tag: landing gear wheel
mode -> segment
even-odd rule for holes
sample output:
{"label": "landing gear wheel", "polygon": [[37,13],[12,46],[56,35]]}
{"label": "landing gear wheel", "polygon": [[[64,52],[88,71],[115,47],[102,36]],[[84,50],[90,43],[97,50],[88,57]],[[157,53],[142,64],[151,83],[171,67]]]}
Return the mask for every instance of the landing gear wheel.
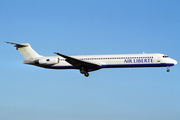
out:
{"label": "landing gear wheel", "polygon": [[85,72],[84,68],[83,70],[82,68],[80,71],[81,74],[84,74]]}
{"label": "landing gear wheel", "polygon": [[83,75],[87,77],[89,76],[89,73],[87,72]]}

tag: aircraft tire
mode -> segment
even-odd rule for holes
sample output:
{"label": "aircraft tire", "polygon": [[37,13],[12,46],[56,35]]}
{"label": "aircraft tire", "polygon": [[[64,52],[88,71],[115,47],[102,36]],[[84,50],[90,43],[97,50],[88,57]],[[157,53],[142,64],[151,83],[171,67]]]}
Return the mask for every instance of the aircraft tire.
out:
{"label": "aircraft tire", "polygon": [[83,69],[81,69],[80,72],[81,74],[85,74],[85,70]]}
{"label": "aircraft tire", "polygon": [[87,72],[83,75],[87,77],[89,76],[89,73]]}

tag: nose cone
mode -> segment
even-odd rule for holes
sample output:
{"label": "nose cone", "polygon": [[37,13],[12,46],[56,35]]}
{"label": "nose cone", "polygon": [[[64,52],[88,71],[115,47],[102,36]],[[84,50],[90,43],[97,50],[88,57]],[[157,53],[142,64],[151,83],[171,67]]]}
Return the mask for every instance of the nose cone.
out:
{"label": "nose cone", "polygon": [[177,63],[176,59],[175,61],[174,59],[174,65],[178,64]]}

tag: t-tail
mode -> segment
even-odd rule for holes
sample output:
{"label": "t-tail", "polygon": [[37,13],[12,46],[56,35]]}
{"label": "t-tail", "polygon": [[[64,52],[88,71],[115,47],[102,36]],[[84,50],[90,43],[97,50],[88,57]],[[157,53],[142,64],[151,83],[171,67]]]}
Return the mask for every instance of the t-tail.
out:
{"label": "t-tail", "polygon": [[38,53],[34,51],[28,43],[19,44],[10,42],[5,42],[7,43],[15,45],[13,46],[16,47],[17,51],[18,49],[19,51],[23,56],[26,60],[35,58],[42,57],[42,56],[38,54]]}

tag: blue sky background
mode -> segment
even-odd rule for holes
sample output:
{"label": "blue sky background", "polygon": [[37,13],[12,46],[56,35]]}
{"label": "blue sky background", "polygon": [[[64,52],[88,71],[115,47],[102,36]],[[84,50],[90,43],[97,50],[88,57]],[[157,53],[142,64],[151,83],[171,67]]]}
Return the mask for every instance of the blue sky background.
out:
{"label": "blue sky background", "polygon": [[91,0],[87,1],[81,0],[76,1],[72,0],[58,0],[54,1],[34,0],[29,1],[17,0],[0,0],[0,56],[1,60],[0,67],[1,72],[0,79],[0,119],[3,120],[111,120],[179,120],[180,116],[180,69],[179,64],[171,68],[171,72],[167,73],[165,68],[136,68],[130,69],[126,68],[110,69],[104,69],[90,73],[90,77],[86,78],[76,70],[50,70],[22,64],[23,56],[11,45],[5,44],[4,41],[9,41],[19,43],[30,43],[32,47],[40,54],[46,56],[54,56],[53,52],[57,52],[69,55],[114,54],[149,53],[163,53],[180,62],[179,48],[180,42],[180,0],[126,0]]}

